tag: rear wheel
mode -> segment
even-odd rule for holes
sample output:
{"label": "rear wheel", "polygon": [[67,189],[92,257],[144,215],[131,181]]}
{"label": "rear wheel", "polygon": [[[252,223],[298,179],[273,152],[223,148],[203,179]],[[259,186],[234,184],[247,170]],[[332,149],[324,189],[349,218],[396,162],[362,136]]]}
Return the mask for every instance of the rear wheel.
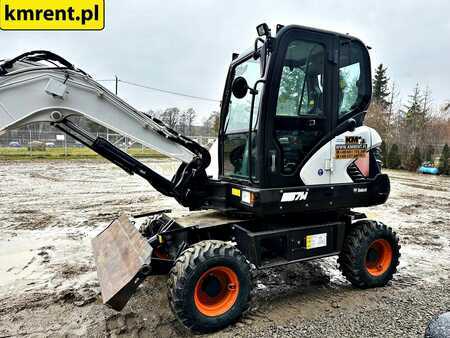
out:
{"label": "rear wheel", "polygon": [[169,275],[168,288],[169,303],[176,317],[187,327],[196,331],[207,332],[217,330],[224,327],[237,320],[242,313],[249,307],[251,284],[250,266],[248,262],[239,250],[229,243],[215,240],[207,240],[195,244],[181,254],[176,261]]}
{"label": "rear wheel", "polygon": [[383,286],[387,284],[392,278],[399,263],[400,253],[399,239],[395,232],[389,227],[379,222],[371,221],[362,221],[355,225],[345,239],[341,254],[339,255],[338,262],[343,275],[356,287],[365,288]]}

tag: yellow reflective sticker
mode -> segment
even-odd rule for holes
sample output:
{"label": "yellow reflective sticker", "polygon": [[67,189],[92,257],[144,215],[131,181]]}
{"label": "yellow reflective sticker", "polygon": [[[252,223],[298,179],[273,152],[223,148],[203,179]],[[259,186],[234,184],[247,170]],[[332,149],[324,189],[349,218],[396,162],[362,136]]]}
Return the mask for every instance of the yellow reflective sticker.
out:
{"label": "yellow reflective sticker", "polygon": [[241,196],[241,192],[240,190],[236,188],[232,188],[232,195],[239,197]]}
{"label": "yellow reflective sticker", "polygon": [[307,235],[309,236],[306,236],[306,249],[311,249],[312,236],[311,235]]}

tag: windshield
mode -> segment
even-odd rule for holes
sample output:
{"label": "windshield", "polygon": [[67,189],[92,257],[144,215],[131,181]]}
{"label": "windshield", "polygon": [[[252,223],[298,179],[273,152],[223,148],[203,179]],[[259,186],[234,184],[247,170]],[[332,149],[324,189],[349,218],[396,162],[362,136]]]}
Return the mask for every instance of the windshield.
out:
{"label": "windshield", "polygon": [[[239,99],[231,95],[224,129],[225,133],[230,133],[240,131],[248,131],[252,96],[247,94],[243,99]],[[237,66],[234,71],[233,80],[240,76],[245,78],[249,87],[253,88],[254,84],[260,77],[260,68],[259,59],[250,58]],[[253,116],[253,124],[256,124],[257,115],[257,111],[259,104],[259,93],[255,98],[255,110]]]}
{"label": "windshield", "polygon": [[[251,112],[251,106],[252,96],[249,92],[244,98],[239,99],[230,94],[230,99],[224,127],[223,156],[223,173],[225,176],[242,179],[249,179],[249,153],[251,153],[251,159],[252,177],[255,177],[256,149],[256,122],[258,118],[259,102],[261,94],[262,85],[257,89],[259,93],[255,95],[254,109],[252,121],[251,146],[251,151],[249,148],[249,124]],[[233,77],[230,83],[236,78],[240,76],[245,78],[249,87],[253,88],[255,84],[260,78],[260,64],[259,59],[255,59],[251,57],[234,67],[233,73]]]}

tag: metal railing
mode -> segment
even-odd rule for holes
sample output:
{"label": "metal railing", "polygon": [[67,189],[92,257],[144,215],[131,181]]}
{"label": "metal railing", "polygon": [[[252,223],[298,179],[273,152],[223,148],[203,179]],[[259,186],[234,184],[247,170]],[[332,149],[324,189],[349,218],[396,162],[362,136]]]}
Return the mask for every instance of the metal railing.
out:
{"label": "metal railing", "polygon": [[[51,149],[59,149],[62,154],[67,156],[75,153],[82,156],[83,152],[78,149],[87,148],[82,144],[71,137],[59,131],[41,131],[37,129],[23,129],[19,130],[8,131],[7,133],[0,135],[0,155],[19,153],[28,154],[33,157],[33,152],[51,151]],[[108,132],[90,132],[93,137],[103,137],[116,146],[126,152],[130,151],[134,154],[139,154],[139,150],[143,154],[148,153],[149,149],[127,137],[116,133]],[[197,135],[195,136],[187,136],[197,142],[204,147],[209,148],[215,140],[215,137]]]}

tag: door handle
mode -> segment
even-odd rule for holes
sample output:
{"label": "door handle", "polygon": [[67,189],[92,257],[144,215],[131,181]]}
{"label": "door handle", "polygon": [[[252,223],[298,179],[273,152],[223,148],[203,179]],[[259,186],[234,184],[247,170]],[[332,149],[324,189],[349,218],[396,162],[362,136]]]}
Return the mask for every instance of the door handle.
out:
{"label": "door handle", "polygon": [[331,174],[334,170],[333,159],[326,159],[325,162],[325,170],[330,172]]}
{"label": "door handle", "polygon": [[273,150],[272,150],[268,153],[270,154],[271,163],[270,165],[271,171],[273,174],[276,170],[276,152]]}

